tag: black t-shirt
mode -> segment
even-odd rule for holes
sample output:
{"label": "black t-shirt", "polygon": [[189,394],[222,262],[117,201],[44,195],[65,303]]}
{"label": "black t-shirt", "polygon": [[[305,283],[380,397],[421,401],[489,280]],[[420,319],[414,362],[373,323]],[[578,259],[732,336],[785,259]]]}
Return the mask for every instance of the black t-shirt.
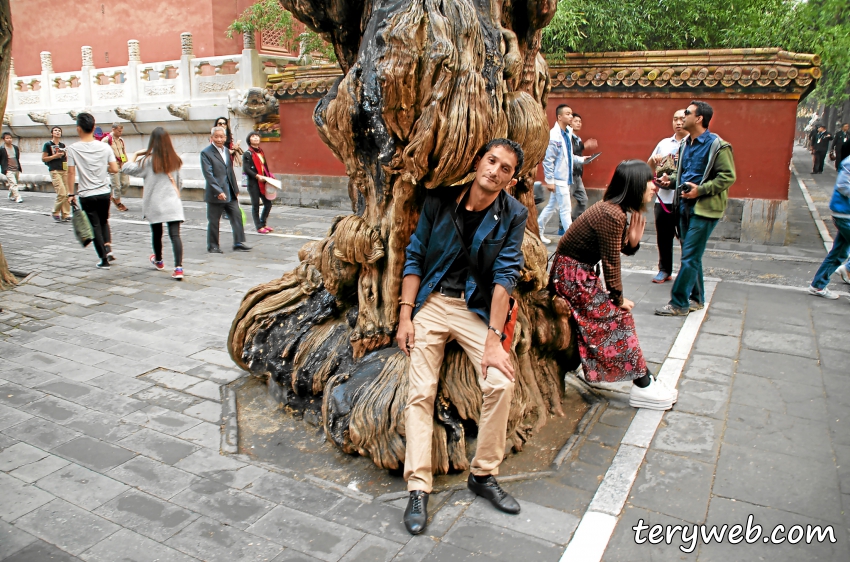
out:
{"label": "black t-shirt", "polygon": [[[464,291],[469,274],[468,260],[462,251],[458,251],[457,255],[451,266],[443,277],[440,283],[442,287],[457,290]],[[465,209],[465,205],[461,205],[458,212],[458,217],[461,223],[462,242],[469,252],[470,250],[475,233],[486,215],[492,206],[492,204],[481,211],[469,211]]]}
{"label": "black t-shirt", "polygon": [[[574,156],[583,156],[584,145],[583,141],[576,136],[572,136],[573,152]],[[581,178],[583,175],[583,163],[573,160],[573,176]]]}
{"label": "black t-shirt", "polygon": [[[64,164],[67,158],[63,156],[59,158],[45,162],[45,163],[50,171],[64,171]],[[49,155],[55,154],[54,147],[65,149],[66,145],[61,142],[56,145],[51,141],[44,143],[43,152]]]}

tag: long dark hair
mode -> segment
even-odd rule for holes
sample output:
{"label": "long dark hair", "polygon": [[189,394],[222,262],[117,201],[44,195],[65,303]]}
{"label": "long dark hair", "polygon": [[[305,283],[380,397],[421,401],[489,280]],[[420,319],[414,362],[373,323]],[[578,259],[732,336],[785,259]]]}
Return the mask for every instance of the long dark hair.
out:
{"label": "long dark hair", "polygon": [[615,170],[609,185],[604,195],[603,200],[620,206],[624,212],[641,212],[645,210],[645,205],[643,201],[648,182],[652,181],[653,175],[652,170],[646,162],[641,160],[625,160],[620,163]]}
{"label": "long dark hair", "polygon": [[179,170],[182,166],[182,160],[176,152],[171,141],[170,136],[164,128],[160,127],[156,127],[151,134],[147,150],[141,156],[151,159],[151,163],[154,173],[169,173]]}
{"label": "long dark hair", "polygon": [[232,148],[232,133],[229,124],[229,118],[221,116],[214,120],[215,126],[218,126],[218,121],[224,120],[226,124],[225,126],[226,134],[226,140],[225,145],[228,149]]}

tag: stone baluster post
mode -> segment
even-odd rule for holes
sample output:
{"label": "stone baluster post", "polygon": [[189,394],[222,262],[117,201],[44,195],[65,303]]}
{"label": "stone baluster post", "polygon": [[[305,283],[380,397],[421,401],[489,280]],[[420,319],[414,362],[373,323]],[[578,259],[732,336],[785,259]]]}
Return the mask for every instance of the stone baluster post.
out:
{"label": "stone baluster post", "polygon": [[243,34],[243,44],[242,59],[239,66],[240,82],[240,87],[244,90],[253,87],[265,87],[265,76],[262,71],[262,64],[256,46],[256,35],[252,32],[247,32]]}
{"label": "stone baluster post", "polygon": [[93,105],[94,73],[95,67],[93,61],[93,52],[91,46],[81,46],[82,59],[81,76],[80,82],[82,91],[83,105],[87,108]]}
{"label": "stone baluster post", "polygon": [[128,65],[125,77],[125,94],[131,105],[136,104],[139,100],[140,96],[139,94],[140,80],[138,67],[142,61],[140,55],[140,45],[138,40],[128,40]]}
{"label": "stone baluster post", "polygon": [[16,98],[14,93],[15,91],[16,73],[14,63],[14,58],[10,58],[10,66],[8,86],[8,93],[7,98],[6,113],[9,113],[15,109],[16,109]]}
{"label": "stone baluster post", "polygon": [[41,84],[39,92],[41,106],[48,109],[51,105],[51,92],[53,88],[52,77],[53,72],[54,72],[51,53],[47,51],[42,51],[40,54],[41,66]]}
{"label": "stone baluster post", "polygon": [[194,57],[193,44],[193,38],[191,32],[183,32],[180,37],[181,39],[181,56],[179,65],[177,87],[177,94],[181,103],[188,103],[195,93],[194,88],[195,81],[193,75],[191,62]]}

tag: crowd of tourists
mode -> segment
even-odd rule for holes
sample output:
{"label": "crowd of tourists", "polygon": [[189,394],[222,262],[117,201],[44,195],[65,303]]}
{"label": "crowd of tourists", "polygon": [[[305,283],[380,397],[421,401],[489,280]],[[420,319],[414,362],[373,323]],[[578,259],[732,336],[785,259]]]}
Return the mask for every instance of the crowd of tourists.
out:
{"label": "crowd of tourists", "polygon": [[[165,271],[162,242],[164,228],[169,233],[174,259],[173,279],[183,280],[183,247],[180,235],[180,225],[185,220],[181,198],[183,161],[174,149],[170,136],[161,126],[152,131],[147,148],[128,155],[123,137],[123,124],[114,122],[109,133],[103,135],[91,114],[83,112],[76,117],[76,127],[79,141],[69,146],[62,142],[63,130],[57,126],[51,128],[51,139],[42,146],[42,161],[48,167],[55,194],[52,216],[55,223],[70,222],[74,211],[84,214],[91,231],[91,241],[98,256],[97,268],[108,269],[115,261],[109,219],[110,206],[121,212],[128,212],[122,196],[130,185],[130,177],[140,177],[143,183],[142,214],[150,225],[153,253],[149,259],[155,269]],[[211,253],[222,253],[219,243],[219,227],[222,214],[231,224],[234,251],[248,251],[243,225],[245,218],[237,199],[241,187],[246,188],[251,198],[252,218],[258,234],[266,234],[274,231],[267,222],[276,193],[275,181],[260,144],[260,134],[253,130],[247,137],[247,154],[238,140],[233,140],[228,120],[223,117],[216,119],[210,137],[210,145],[201,152],[200,162],[205,184],[205,201],[207,205],[207,250]],[[23,202],[18,187],[21,170],[20,151],[9,132],[2,134],[3,146],[0,150],[0,169],[9,187],[9,200]],[[242,183],[237,181],[236,168],[241,168]]]}

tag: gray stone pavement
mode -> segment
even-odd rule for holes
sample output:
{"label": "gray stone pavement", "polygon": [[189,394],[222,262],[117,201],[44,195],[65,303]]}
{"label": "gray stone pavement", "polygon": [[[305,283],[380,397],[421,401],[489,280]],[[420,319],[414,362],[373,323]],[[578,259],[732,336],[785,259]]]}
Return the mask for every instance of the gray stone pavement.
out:
{"label": "gray stone pavement", "polygon": [[[203,205],[188,203],[184,234],[186,279],[179,283],[149,267],[148,229],[137,212],[112,216],[117,264],[109,272],[95,269],[94,250],[80,248],[67,225],[57,225],[44,213],[52,197],[26,193],[24,205],[0,202],[0,240],[14,270],[34,274],[21,287],[0,294],[0,466],[0,560],[387,560],[558,560],[605,473],[635,412],[614,392],[599,419],[590,424],[573,456],[553,475],[505,484],[525,508],[519,517],[502,516],[464,490],[450,490],[431,498],[434,514],[426,535],[411,539],[401,526],[402,499],[384,501],[257,461],[249,455],[220,455],[220,387],[240,378],[223,345],[235,310],[246,290],[291,268],[304,239],[249,235],[252,253],[230,253],[222,231],[223,256],[204,253]],[[626,531],[640,513],[648,521],[747,521],[738,512],[755,513],[758,524],[824,521],[837,526],[838,545],[813,545],[786,559],[847,560],[847,523],[842,519],[850,488],[842,463],[850,462],[850,443],[845,436],[850,383],[844,384],[848,354],[836,335],[849,303],[821,301],[798,292],[722,282],[718,286],[710,312],[680,384],[681,402],[665,417],[607,553],[607,560],[677,559],[675,546],[633,545]],[[682,322],[653,316],[653,308],[666,302],[670,285],[651,285],[646,274],[625,275],[626,293],[637,302],[635,314],[640,340],[650,363],[657,367],[666,356]],[[336,211],[275,207],[270,223],[280,232],[303,236],[322,236]],[[757,559],[763,553],[727,544],[727,552],[700,547],[699,558]],[[738,269],[746,269],[749,258],[738,258]],[[785,545],[768,552],[788,553]]]}

